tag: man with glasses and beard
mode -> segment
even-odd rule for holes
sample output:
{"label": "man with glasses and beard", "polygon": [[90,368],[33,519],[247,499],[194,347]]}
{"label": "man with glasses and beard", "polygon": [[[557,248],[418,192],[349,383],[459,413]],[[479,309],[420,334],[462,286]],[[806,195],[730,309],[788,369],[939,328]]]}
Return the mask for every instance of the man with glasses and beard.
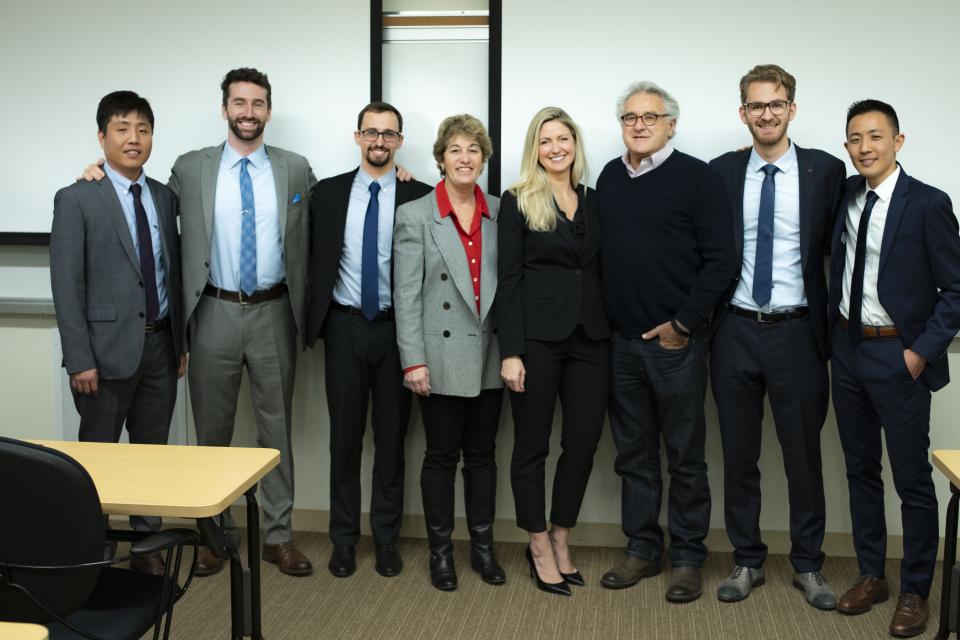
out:
{"label": "man with glasses and beard", "polygon": [[752,148],[722,155],[710,163],[724,181],[733,216],[732,227],[741,269],[715,318],[710,361],[713,394],[717,404],[724,459],[724,510],[727,532],[734,549],[735,570],[718,586],[717,599],[728,603],[741,600],[764,581],[763,564],[768,553],[759,528],[761,501],[759,461],[765,394],[769,399],[784,460],[790,509],[791,563],[795,570],[793,584],[804,591],[807,602],[818,609],[834,609],[838,603],[834,591],[822,575],[825,510],[819,435],[827,413],[828,387],[827,293],[824,260],[845,177],[844,162],[822,151],[795,146],[786,132],[797,111],[795,78],[777,65],[757,65],[740,79],[740,117],[754,138]]}
{"label": "man with glasses and beard", "polygon": [[392,301],[392,247],[395,208],[430,192],[432,187],[417,181],[398,181],[395,155],[403,143],[401,113],[390,104],[375,101],[361,109],[353,139],[360,148],[360,167],[317,183],[310,202],[311,221],[310,294],[306,337],[311,347],[320,336],[325,340],[325,375],[330,424],[331,477],[330,532],[333,550],[328,567],[333,576],[346,577],[356,570],[355,549],[360,533],[360,466],[368,403],[372,400],[372,424],[375,448],[370,519],[376,550],[376,571],[385,577],[396,576],[403,568],[396,546],[402,517],[405,438],[412,398],[403,385],[403,373],[397,346]]}

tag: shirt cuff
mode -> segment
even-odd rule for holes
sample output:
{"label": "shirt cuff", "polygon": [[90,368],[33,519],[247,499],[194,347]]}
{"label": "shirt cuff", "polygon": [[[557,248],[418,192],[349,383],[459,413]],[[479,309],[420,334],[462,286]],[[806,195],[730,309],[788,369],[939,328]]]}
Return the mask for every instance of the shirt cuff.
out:
{"label": "shirt cuff", "polygon": [[405,374],[410,372],[421,368],[425,368],[427,366],[424,364],[418,364],[420,365],[416,365],[409,367],[403,369],[403,373]]}

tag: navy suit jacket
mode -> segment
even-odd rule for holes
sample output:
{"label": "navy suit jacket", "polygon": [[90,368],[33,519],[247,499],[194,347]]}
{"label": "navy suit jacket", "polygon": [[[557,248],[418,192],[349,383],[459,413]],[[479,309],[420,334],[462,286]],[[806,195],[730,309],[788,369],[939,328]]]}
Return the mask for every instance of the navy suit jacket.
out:
{"label": "navy suit jacket", "polygon": [[[805,149],[795,145],[798,164],[801,263],[805,293],[820,357],[825,362],[829,355],[829,336],[827,328],[827,305],[828,299],[824,257],[829,251],[835,213],[842,197],[846,166],[841,160],[825,152],[814,149]],[[711,161],[710,165],[723,179],[732,212],[734,239],[738,258],[742,264],[744,243],[743,206],[744,185],[751,149],[727,153]],[[734,282],[718,311],[724,311],[739,284],[740,273],[739,269]]]}
{"label": "navy suit jacket", "polygon": [[[895,324],[905,346],[927,359],[927,364],[921,377],[931,391],[936,391],[950,382],[946,350],[960,327],[960,238],[957,220],[948,194],[908,176],[902,169],[890,202],[882,238],[877,290],[880,302]],[[855,175],[847,180],[845,195],[837,216],[832,243],[834,260],[831,265],[830,326],[837,321],[842,294],[843,273],[845,266],[845,223],[848,204],[863,188],[865,178]]]}

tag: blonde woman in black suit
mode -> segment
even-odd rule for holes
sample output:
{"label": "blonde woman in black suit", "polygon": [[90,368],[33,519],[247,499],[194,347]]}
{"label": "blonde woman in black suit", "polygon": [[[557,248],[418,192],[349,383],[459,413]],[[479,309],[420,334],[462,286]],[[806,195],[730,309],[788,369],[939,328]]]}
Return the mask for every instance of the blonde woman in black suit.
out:
{"label": "blonde woman in black suit", "polygon": [[441,590],[456,590],[457,580],[453,559],[454,493],[455,474],[462,454],[466,517],[471,541],[471,565],[488,584],[502,584],[506,575],[494,556],[493,536],[496,484],[495,442],[503,396],[497,341],[494,331],[497,249],[498,198],[484,195],[476,183],[493,146],[480,120],[465,114],[446,118],[440,126],[433,153],[443,178],[434,191],[397,209],[394,237],[394,300],[398,343],[405,385],[418,395],[427,445],[421,473],[421,486],[430,552],[430,573],[433,586]]}
{"label": "blonde woman in black suit", "polygon": [[[584,580],[570,557],[568,532],[576,523],[603,424],[608,390],[610,331],[603,303],[600,276],[598,223],[595,192],[579,183],[588,172],[580,129],[562,109],[547,106],[536,114],[527,131],[519,181],[502,197],[498,231],[498,322],[502,377],[510,391],[515,430],[511,475],[518,525],[529,532],[530,540],[526,555],[538,587],[549,592],[570,595],[569,585],[584,585]],[[545,466],[556,400],[559,395],[563,414],[561,448],[553,484],[549,533],[545,517]]]}

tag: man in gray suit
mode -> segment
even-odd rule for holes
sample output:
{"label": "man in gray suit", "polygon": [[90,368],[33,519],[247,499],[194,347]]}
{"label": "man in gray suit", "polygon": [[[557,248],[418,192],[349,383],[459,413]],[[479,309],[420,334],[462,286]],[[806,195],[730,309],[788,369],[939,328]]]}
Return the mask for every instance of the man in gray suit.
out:
{"label": "man in gray suit", "polygon": [[[98,137],[106,158],[104,169],[109,179],[99,182],[79,182],[56,193],[50,242],[52,290],[63,352],[63,364],[69,375],[75,404],[81,419],[79,435],[80,441],[117,442],[125,422],[131,443],[166,444],[176,396],[177,378],[184,373],[183,323],[175,196],[166,186],[146,177],[142,169],[151,152],[154,117],[149,103],[132,91],[116,91],[102,98],[97,111]],[[164,567],[158,555],[132,559],[133,568],[161,575]],[[130,525],[141,530],[159,530],[160,518],[133,516]]]}
{"label": "man in gray suit", "polygon": [[[228,122],[227,143],[189,152],[176,159],[168,185],[178,198],[182,241],[183,299],[191,361],[188,381],[199,445],[229,446],[233,433],[237,399],[244,366],[249,377],[259,445],[280,450],[281,463],[260,482],[266,535],[262,557],[289,575],[310,575],[311,563],[291,542],[291,521],[294,491],[291,440],[293,386],[298,338],[304,335],[309,218],[307,201],[316,180],[305,157],[263,143],[264,129],[271,116],[271,89],[267,76],[253,68],[238,68],[227,73],[222,82],[222,116]],[[204,547],[199,558],[197,575],[209,575],[220,570],[224,562]],[[227,535],[237,541],[235,524],[227,511],[224,523]],[[89,168],[84,177],[102,177]]]}

